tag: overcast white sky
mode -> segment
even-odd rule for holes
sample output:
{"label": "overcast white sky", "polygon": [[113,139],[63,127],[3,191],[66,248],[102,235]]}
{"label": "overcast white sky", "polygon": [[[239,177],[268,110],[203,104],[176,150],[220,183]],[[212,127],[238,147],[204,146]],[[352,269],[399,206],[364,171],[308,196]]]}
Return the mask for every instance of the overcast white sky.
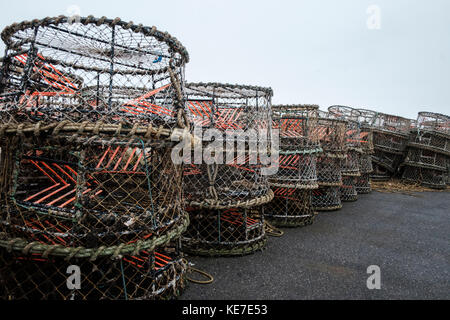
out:
{"label": "overcast white sky", "polygon": [[[19,21],[66,14],[69,6],[74,5],[79,7],[82,15],[106,16],[156,27],[178,38],[188,50],[191,59],[186,68],[187,81],[210,81],[257,85],[272,87],[274,91],[273,103],[317,103],[324,109],[333,104],[363,107],[416,119],[418,111],[424,110],[450,114],[450,1],[444,0],[340,0],[293,1],[197,0],[182,1],[84,0],[59,1],[31,0],[10,1],[0,0],[0,28]],[[367,20],[371,15],[366,12],[369,5],[377,5],[381,11],[381,28],[376,30],[367,28]],[[1,54],[5,47],[0,43]]]}

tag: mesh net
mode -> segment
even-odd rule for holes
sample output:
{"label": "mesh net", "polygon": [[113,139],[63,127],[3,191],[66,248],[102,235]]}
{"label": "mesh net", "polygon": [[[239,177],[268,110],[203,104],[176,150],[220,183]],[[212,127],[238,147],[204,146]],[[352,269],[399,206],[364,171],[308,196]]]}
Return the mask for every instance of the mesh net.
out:
{"label": "mesh net", "polygon": [[[273,193],[269,186],[268,178],[262,170],[275,164],[266,164],[257,151],[262,150],[268,151],[271,147],[272,128],[271,111],[272,89],[249,86],[212,83],[187,83],[186,88],[186,102],[189,121],[193,124],[193,134],[201,143],[202,148],[208,151],[211,142],[218,143],[215,155],[221,155],[209,164],[207,158],[196,159],[195,150],[191,152],[191,163],[185,166],[184,177],[184,187],[191,223],[187,231],[183,236],[183,250],[191,254],[214,256],[243,255],[252,253],[265,247],[266,243],[262,205],[273,199]],[[214,138],[210,133],[213,128]]]}
{"label": "mesh net", "polygon": [[393,173],[389,171],[384,167],[377,164],[373,158],[372,157],[373,163],[373,171],[370,175],[371,179],[374,181],[385,181],[390,179],[393,175]]}
{"label": "mesh net", "polygon": [[321,151],[319,147],[319,137],[314,134],[318,119],[318,106],[314,105],[280,105],[273,106],[272,129],[279,129],[280,140],[279,145],[280,153],[277,163],[279,169],[275,175],[270,176],[269,180],[272,186],[279,187],[307,189],[313,189],[318,188],[316,167],[317,159],[317,153]]}
{"label": "mesh net", "polygon": [[338,210],[342,208],[342,205],[340,193],[340,187],[330,187],[324,186],[312,191],[312,205],[315,210],[320,211],[327,211]]}
{"label": "mesh net", "polygon": [[[44,257],[38,254],[27,255],[16,251],[8,252],[5,248],[0,248],[0,258],[1,262],[0,271],[0,297],[5,300],[25,299],[30,300],[90,300],[111,299],[115,300],[162,299],[169,299],[180,295],[185,285],[185,276],[187,265],[181,257],[177,245],[158,248],[153,251],[143,251],[136,255],[128,255],[112,259],[105,257],[91,261],[87,259],[73,259],[67,260],[60,257]],[[67,285],[68,278],[71,273],[70,266],[78,266],[80,271],[79,289]]]}
{"label": "mesh net", "polygon": [[450,117],[444,115],[428,112],[420,112],[417,121],[417,129],[411,131],[408,147],[407,155],[403,164],[405,165],[403,176],[404,180],[429,187],[443,189],[448,181],[450,157]]}
{"label": "mesh net", "polygon": [[318,182],[320,186],[340,186],[342,183],[342,165],[344,160],[342,156],[332,154],[328,153],[329,154],[324,154],[319,157],[317,163]]}
{"label": "mesh net", "polygon": [[420,166],[426,168],[434,169],[440,171],[447,171],[447,166],[449,157],[443,154],[432,151],[428,149],[417,148],[410,146],[407,151],[407,155],[404,162],[406,164]]}
{"label": "mesh net", "polygon": [[[266,149],[271,147],[271,102],[272,90],[268,88],[211,83],[188,83],[186,86],[187,108],[189,120],[195,128],[194,134],[202,143],[202,150],[208,151],[213,138],[218,145],[216,153],[208,165],[207,157],[196,159],[197,155],[192,152],[184,173],[184,182],[187,201],[191,206],[198,207],[221,209],[262,204],[272,199],[273,195],[270,189],[267,177],[262,174],[262,169],[268,167],[258,155],[254,148],[262,139],[267,142]],[[208,129],[213,129],[216,133],[215,137],[210,136]]]}
{"label": "mesh net", "polygon": [[264,227],[264,208],[260,206],[246,209],[234,208],[219,210],[188,208],[191,222],[187,232],[182,235],[183,251],[191,254],[209,256],[229,256],[251,254],[266,247],[266,237]]}
{"label": "mesh net", "polygon": [[[79,22],[72,23],[65,16],[15,24],[5,29],[1,35],[7,46],[2,68],[0,111],[1,180],[0,189],[0,246],[11,251],[1,254],[5,263],[2,273],[7,274],[10,267],[30,270],[36,256],[45,257],[37,269],[41,274],[32,280],[39,287],[37,280],[58,285],[60,279],[56,274],[63,274],[64,261],[74,259],[80,264],[96,263],[115,272],[120,256],[142,256],[168,244],[173,239],[179,238],[189,222],[182,205],[182,167],[173,163],[170,157],[173,144],[169,139],[174,129],[188,127],[182,102],[182,79],[188,56],[186,51],[176,39],[153,28],[138,26],[115,19],[81,18]],[[146,284],[129,297],[148,297],[152,295],[151,287]],[[79,298],[112,298],[109,293],[92,295],[83,292]],[[26,297],[27,292],[18,292],[7,296]],[[8,279],[12,283],[24,274],[15,275]],[[52,293],[38,290],[44,299]],[[92,279],[93,290],[102,291]],[[126,275],[122,272],[124,278],[134,279],[131,273]],[[48,261],[56,260],[54,268]],[[151,281],[151,275],[143,275]]]}
{"label": "mesh net", "polygon": [[356,176],[355,188],[357,193],[360,194],[367,194],[371,192],[372,191],[371,182],[371,178],[369,173],[362,173],[361,176],[357,177]]}
{"label": "mesh net", "polygon": [[292,188],[273,187],[275,196],[269,204],[265,205],[265,216],[268,221],[275,226],[282,227],[303,227],[312,224],[316,213],[312,207],[312,190],[304,190]]}
{"label": "mesh net", "polygon": [[343,183],[341,187],[340,188],[340,196],[342,201],[347,202],[357,201],[358,199],[358,195],[356,190],[356,186],[358,177],[356,176],[349,176],[343,175]]}
{"label": "mesh net", "polygon": [[448,177],[447,173],[444,171],[427,168],[422,167],[418,166],[406,165],[404,169],[402,177],[404,181],[405,181],[417,184],[421,184],[427,187],[439,189],[445,189]]}

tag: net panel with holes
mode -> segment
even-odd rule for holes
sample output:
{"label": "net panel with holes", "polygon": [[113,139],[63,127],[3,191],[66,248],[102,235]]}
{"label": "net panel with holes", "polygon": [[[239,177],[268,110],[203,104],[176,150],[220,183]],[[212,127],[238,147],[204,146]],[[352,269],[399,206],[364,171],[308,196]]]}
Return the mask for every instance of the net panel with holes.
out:
{"label": "net panel with holes", "polygon": [[416,129],[411,130],[410,137],[407,149],[407,155],[403,163],[404,169],[402,177],[404,180],[412,183],[421,184],[428,187],[439,189],[445,189],[447,184],[450,156],[450,117],[445,115],[428,112],[420,112],[418,116],[417,125]]}
{"label": "net panel with holes", "polygon": [[346,142],[346,121],[331,116],[328,112],[320,112],[317,126],[315,128],[315,133],[319,138],[320,143],[323,149],[323,153],[319,155],[317,162],[317,170],[319,189],[312,192],[312,205],[315,210],[322,211],[336,210],[342,208],[342,204],[340,198],[339,189],[342,184],[342,165],[346,158],[347,147]]}
{"label": "net panel with holes", "polygon": [[279,146],[278,169],[277,173],[268,178],[275,195],[273,200],[265,206],[266,219],[275,226],[282,227],[301,227],[312,224],[315,214],[311,204],[311,190],[318,188],[316,167],[318,155],[321,151],[319,137],[316,133],[319,110],[317,105],[278,105],[273,107],[272,128],[278,130],[280,138]]}
{"label": "net panel with holes", "polygon": [[381,171],[385,171],[385,175],[381,174],[377,175],[375,171],[371,178],[378,180],[383,180],[391,177],[397,174],[401,163],[403,159],[408,137],[413,121],[402,117],[381,113],[377,113],[372,122],[373,136],[374,150],[373,161]]}
{"label": "net panel with holes", "polygon": [[[102,300],[106,299],[117,300],[130,300],[171,299],[180,295],[185,287],[186,283],[185,276],[187,267],[185,262],[181,257],[178,245],[174,244],[148,251],[143,250],[137,254],[124,255],[113,259],[106,257],[97,258],[93,261],[84,258],[67,260],[61,257],[51,256],[46,257],[40,254],[24,254],[18,251],[8,252],[5,248],[0,249],[0,259],[2,263],[0,267],[0,281],[2,285],[0,291],[0,296],[5,299],[12,300],[26,299],[31,300]],[[67,286],[68,279],[71,284],[76,285],[69,278],[74,271],[70,266],[78,266],[80,273],[79,288]]]}
{"label": "net panel with holes", "polygon": [[315,210],[320,211],[331,211],[338,210],[342,208],[342,204],[340,192],[340,187],[336,186],[320,186],[319,189],[312,191],[312,205]]}
{"label": "net panel with holes", "polygon": [[272,89],[252,86],[211,83],[188,83],[185,88],[187,116],[192,126],[191,131],[198,143],[195,148],[183,154],[184,160],[188,157],[184,172],[184,190],[187,204],[190,208],[191,225],[183,238],[183,247],[185,252],[202,255],[239,255],[251,253],[264,247],[266,242],[264,230],[261,206],[273,199],[273,194],[264,171],[277,164],[269,161],[272,133],[271,103]]}
{"label": "net panel with holes", "polygon": [[[39,281],[60,286],[58,273],[63,273],[64,263],[74,261],[80,264],[98,263],[107,269],[109,261],[119,261],[121,256],[142,256],[145,263],[151,260],[155,250],[164,250],[167,244],[181,235],[188,225],[188,218],[182,206],[182,167],[171,162],[171,150],[174,144],[169,138],[174,129],[188,126],[184,115],[182,78],[188,55],[183,46],[174,38],[153,28],[104,18],[81,18],[79,22],[71,23],[65,16],[15,24],[2,31],[2,38],[7,45],[6,55],[3,59],[0,93],[0,117],[1,173],[0,198],[1,240],[3,266],[1,276],[11,284],[16,283],[21,277],[7,271],[11,267],[26,270],[35,262],[44,262],[35,269],[43,271]],[[134,277],[148,278],[142,284],[136,283],[137,294],[129,297],[150,297],[152,276],[142,272],[122,271],[123,282],[132,284]],[[93,295],[81,293],[78,297],[84,299],[113,297],[106,293]],[[29,295],[45,299],[51,293],[37,290]],[[92,279],[93,290],[103,291]],[[17,298],[26,296],[26,292],[12,294]],[[173,281],[168,274],[158,278]],[[56,261],[54,267],[49,267],[49,260]],[[65,293],[57,298],[66,298]]]}
{"label": "net panel with holes", "polygon": [[305,190],[293,188],[273,187],[274,193],[275,195],[273,200],[265,206],[265,217],[271,224],[277,227],[303,227],[313,224],[316,213],[312,205],[312,194],[313,190]]}
{"label": "net panel with holes", "polygon": [[183,251],[191,254],[205,256],[239,256],[253,253],[260,250],[264,249],[267,241],[264,226],[264,209],[262,205],[256,207],[246,208],[212,209],[203,209],[188,207],[191,223],[187,231],[182,235]]}
{"label": "net panel with holes", "polygon": [[361,127],[359,119],[361,112],[353,108],[345,106],[329,106],[329,113],[333,116],[345,120],[347,124],[346,129],[346,138],[345,142],[347,147],[347,152],[345,160],[343,161],[342,172],[342,185],[340,188],[341,200],[346,202],[351,201],[355,201],[358,199],[356,187],[358,178],[361,176],[361,157],[364,153],[362,146],[362,140]]}

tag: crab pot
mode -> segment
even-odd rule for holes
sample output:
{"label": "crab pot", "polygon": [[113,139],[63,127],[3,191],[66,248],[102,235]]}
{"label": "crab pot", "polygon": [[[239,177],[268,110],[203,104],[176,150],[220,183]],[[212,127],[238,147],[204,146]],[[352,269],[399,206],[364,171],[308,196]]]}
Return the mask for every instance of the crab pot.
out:
{"label": "crab pot", "polygon": [[370,175],[370,177],[372,181],[386,181],[391,179],[393,175],[393,173],[388,170],[384,167],[379,165],[374,161],[373,162],[373,171]]}
{"label": "crab pot", "polygon": [[270,186],[279,187],[305,189],[314,189],[318,187],[316,166],[317,160],[317,154],[322,151],[319,145],[318,136],[314,134],[318,118],[318,106],[314,105],[279,105],[273,107],[272,128],[279,131],[280,140],[279,147],[278,170],[276,174],[269,176]]}
{"label": "crab pot", "polygon": [[342,185],[342,170],[341,170],[343,162],[345,159],[343,155],[337,155],[329,153],[327,154],[322,154],[318,159],[317,166],[318,182],[320,186],[338,186]]}
{"label": "crab pot", "polygon": [[[47,257],[37,254],[26,254],[16,251],[9,252],[4,248],[0,248],[0,283],[0,297],[5,300],[105,300],[142,300],[169,299],[179,296],[185,287],[186,263],[181,257],[178,245],[173,244],[150,251],[145,250],[133,255],[118,256],[112,259],[108,257],[98,258],[93,261],[89,259],[65,259],[61,257]],[[80,280],[79,287],[68,287],[68,278],[74,271],[73,266],[79,267]]]}
{"label": "crab pot", "polygon": [[187,209],[190,216],[190,225],[187,231],[182,237],[183,251],[189,254],[204,256],[240,256],[254,253],[265,248],[267,239],[266,238],[264,226],[264,208],[261,206],[249,208],[232,208],[221,210],[217,210],[192,208]]}
{"label": "crab pot", "polygon": [[272,225],[279,227],[301,227],[313,224],[316,213],[312,207],[312,190],[304,190],[293,188],[274,187],[274,199],[269,204],[265,205],[265,217]]}
{"label": "crab pot", "polygon": [[341,209],[342,205],[340,193],[340,187],[336,186],[332,186],[330,187],[326,186],[322,186],[317,189],[312,191],[312,205],[314,210],[321,211],[332,211]]}
{"label": "crab pot", "polygon": [[435,189],[446,189],[447,177],[448,177],[446,171],[438,170],[427,167],[416,166],[410,165],[405,165],[402,177],[403,180],[411,183],[424,185],[423,186]]}
{"label": "crab pot", "polygon": [[[237,207],[259,205],[270,201],[273,195],[270,189],[268,179],[262,172],[273,164],[264,163],[256,147],[266,150],[271,148],[272,135],[271,126],[271,105],[272,89],[249,86],[212,83],[187,83],[186,88],[186,108],[194,135],[201,146],[188,153],[184,154],[186,167],[184,175],[185,194],[189,205],[198,208],[223,209]],[[208,150],[212,150],[211,144],[213,140],[215,144],[214,153],[215,158],[207,159]],[[200,149],[200,158],[196,156]]]}
{"label": "crab pot", "polygon": [[[51,260],[68,258],[92,260],[97,256],[107,262],[111,256],[137,254],[144,249],[153,250],[156,245],[163,246],[180,235],[187,228],[188,220],[182,204],[182,167],[171,162],[171,151],[175,143],[170,140],[173,130],[188,127],[182,101],[184,65],[188,60],[188,53],[176,39],[155,29],[109,19],[83,18],[73,23],[65,16],[15,24],[3,30],[2,37],[8,47],[3,62],[0,83],[0,138],[1,158],[0,213],[2,238],[0,246],[13,251],[4,257],[14,257],[24,250],[33,255],[40,255]],[[49,292],[42,292],[42,297],[46,298]]]}
{"label": "crab pot", "polygon": [[417,183],[430,187],[441,189],[446,187],[450,158],[450,117],[439,114],[427,112],[420,112],[417,121],[417,129],[411,131],[408,147],[407,155],[403,164],[405,166],[403,174],[403,179],[410,182]]}
{"label": "crab pot", "polygon": [[328,112],[319,111],[319,119],[317,120],[317,124],[314,128],[313,134],[319,138],[320,145],[324,152],[341,154],[346,152],[347,148],[346,143],[346,127],[347,125],[345,120],[340,119],[332,117]]}
{"label": "crab pot", "polygon": [[374,169],[372,163],[371,155],[367,154],[362,154],[360,158],[360,165],[361,175],[358,177],[356,177],[356,190],[358,194],[367,194],[371,192],[372,191],[371,186],[371,173],[372,173]]}
{"label": "crab pot", "polygon": [[344,174],[348,176],[358,176],[360,173],[360,163],[361,153],[355,150],[350,150],[347,152],[347,156],[346,158],[343,162],[342,170],[342,174]]}
{"label": "crab pot", "polygon": [[349,176],[343,175],[343,183],[341,187],[340,188],[340,192],[341,200],[344,202],[350,202],[357,201],[358,199],[358,194],[356,190],[356,188],[358,176]]}
{"label": "crab pot", "polygon": [[447,165],[449,157],[444,154],[432,151],[428,148],[414,147],[410,146],[408,149],[407,155],[404,162],[405,165],[421,166],[421,167],[433,169],[441,171],[447,171]]}
{"label": "crab pot", "polygon": [[372,160],[373,164],[375,164],[379,167],[383,168],[385,171],[389,172],[389,175],[392,176],[397,172],[400,165],[404,157],[403,153],[392,152],[388,152],[383,150],[377,149],[375,149],[375,153],[372,156]]}
{"label": "crab pot", "polygon": [[371,192],[372,191],[371,184],[371,178],[369,173],[362,173],[361,176],[357,177],[356,178],[356,182],[355,187],[357,194],[367,194]]}
{"label": "crab pot", "polygon": [[[130,139],[127,143],[114,142],[103,145],[103,138],[91,139],[88,146],[81,142],[77,143],[61,136],[57,138],[51,137],[23,139],[8,139],[2,153],[2,160],[15,159],[8,166],[8,173],[4,177],[10,180],[8,184],[2,187],[2,194],[11,196],[1,198],[5,208],[0,214],[3,222],[1,229],[11,238],[21,238],[51,245],[93,248],[104,246],[114,246],[139,240],[149,240],[184,226],[187,224],[181,201],[182,169],[171,162],[171,149],[161,143],[145,143],[139,138]],[[106,141],[111,142],[110,137]]]}
{"label": "crab pot", "polygon": [[[396,116],[380,113],[378,113],[373,122],[373,140],[375,152],[375,157],[380,165],[384,165],[389,170],[396,172],[397,170],[404,153],[408,139],[409,132],[411,128],[412,122],[411,120]],[[383,158],[388,158],[392,160],[383,161]]]}
{"label": "crab pot", "polygon": [[369,173],[373,172],[372,156],[368,154],[364,153],[360,155],[360,172],[363,173]]}

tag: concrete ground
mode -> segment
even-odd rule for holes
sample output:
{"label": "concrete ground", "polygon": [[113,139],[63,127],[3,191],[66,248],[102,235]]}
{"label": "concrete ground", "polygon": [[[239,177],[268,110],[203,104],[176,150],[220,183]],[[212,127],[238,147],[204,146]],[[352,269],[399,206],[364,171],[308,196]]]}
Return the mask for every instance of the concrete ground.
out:
{"label": "concrete ground", "polygon": [[[190,284],[181,298],[185,300],[232,299],[374,299],[450,299],[450,192],[418,193],[414,196],[374,192],[368,195],[362,195],[357,202],[344,204],[344,208],[338,211],[319,214],[314,224],[305,228],[295,229],[285,229],[285,235],[280,238],[269,238],[267,250],[247,256],[232,258],[210,258],[188,257],[195,266],[212,274],[215,279],[214,283],[209,285]],[[381,290],[368,290],[366,283],[368,277],[367,268],[371,265],[378,265],[381,269]]]}

